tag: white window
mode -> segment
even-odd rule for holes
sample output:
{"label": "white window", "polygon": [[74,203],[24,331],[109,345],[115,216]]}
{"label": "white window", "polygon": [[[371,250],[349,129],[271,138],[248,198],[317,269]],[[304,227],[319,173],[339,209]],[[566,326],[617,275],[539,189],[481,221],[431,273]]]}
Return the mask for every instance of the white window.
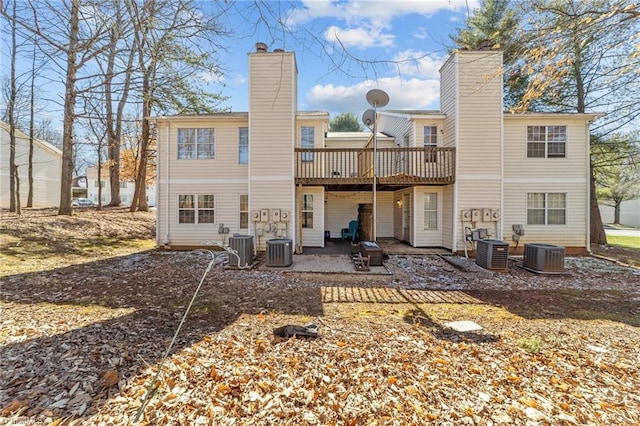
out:
{"label": "white window", "polygon": [[248,128],[246,127],[240,127],[239,130],[239,138],[238,142],[239,152],[239,164],[248,164],[249,156],[249,149]]}
{"label": "white window", "polygon": [[249,225],[249,202],[247,193],[240,195],[239,209],[240,218],[240,229],[248,229]]}
{"label": "white window", "polygon": [[434,230],[438,229],[438,197],[437,193],[425,193],[424,196],[424,230]]}
{"label": "white window", "polygon": [[105,186],[105,181],[103,180],[97,181],[99,180],[95,180],[94,183],[95,188],[100,187],[104,188]]}
{"label": "white window", "polygon": [[178,223],[187,224],[192,223],[190,224],[206,223],[210,224],[215,223],[215,208],[214,195],[178,195]]}
{"label": "white window", "polygon": [[566,193],[527,193],[527,224],[534,225],[562,225],[566,224]]}
{"label": "white window", "polygon": [[566,149],[567,131],[566,126],[527,126],[527,158],[562,158],[566,157]]}
{"label": "white window", "polygon": [[[315,147],[315,142],[314,137],[315,131],[314,127],[301,127],[301,148],[306,149],[310,149]],[[302,152],[302,161],[314,161],[314,154],[311,152]]]}
{"label": "white window", "polygon": [[215,159],[215,130],[212,128],[183,128],[177,130],[177,143],[178,159]]}
{"label": "white window", "polygon": [[424,126],[424,147],[437,147],[437,126]]}
{"label": "white window", "polygon": [[[437,148],[437,126],[424,126],[424,136],[423,143],[425,148]],[[425,162],[437,162],[437,152],[429,150],[429,152],[425,152]]]}
{"label": "white window", "polygon": [[313,194],[303,194],[302,203],[302,228],[313,228]]}
{"label": "white window", "polygon": [[127,182],[120,182],[119,185],[120,188],[127,188]]}

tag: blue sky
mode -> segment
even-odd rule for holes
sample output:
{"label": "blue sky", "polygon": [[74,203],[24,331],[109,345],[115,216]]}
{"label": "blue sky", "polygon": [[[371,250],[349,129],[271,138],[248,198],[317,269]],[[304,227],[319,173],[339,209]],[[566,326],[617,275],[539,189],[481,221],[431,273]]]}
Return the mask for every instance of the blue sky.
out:
{"label": "blue sky", "polygon": [[[236,11],[245,14],[244,18],[231,14],[227,15],[230,24],[236,31],[227,53],[220,54],[220,62],[227,71],[221,82],[225,85],[222,93],[231,98],[223,104],[235,111],[246,111],[248,96],[247,76],[248,72],[247,53],[254,51],[255,42],[260,41],[269,45],[269,49],[282,48],[296,53],[299,74],[298,83],[298,109],[302,111],[313,110],[329,111],[332,118],[340,112],[352,112],[358,116],[369,107],[364,96],[369,89],[378,88],[388,92],[390,99],[387,109],[439,109],[439,69],[447,56],[447,48],[452,45],[448,35],[456,33],[456,28],[464,26],[468,12],[478,7],[478,0],[344,1],[320,0],[306,0],[299,2],[269,2],[269,8],[284,18],[291,31],[287,32],[279,31],[278,25],[270,26],[265,23],[255,26],[256,13],[252,2],[237,2]],[[339,39],[349,55],[365,61],[388,61],[373,68],[369,66],[363,67],[354,60],[344,62],[337,69],[327,53],[322,52],[321,42],[331,49]],[[409,58],[420,58],[414,61],[398,62]]]}

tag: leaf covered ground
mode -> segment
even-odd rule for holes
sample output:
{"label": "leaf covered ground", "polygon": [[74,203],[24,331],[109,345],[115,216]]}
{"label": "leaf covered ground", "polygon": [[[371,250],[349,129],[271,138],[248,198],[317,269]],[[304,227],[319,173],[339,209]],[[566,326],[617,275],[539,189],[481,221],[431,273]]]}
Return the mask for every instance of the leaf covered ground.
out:
{"label": "leaf covered ground", "polygon": [[[591,257],[567,259],[565,276],[540,276],[514,267],[504,273],[455,267],[436,256],[392,256],[386,263],[393,276],[290,273],[257,268],[248,271],[214,268],[208,275],[172,351],[160,370],[160,377],[139,424],[197,425],[252,424],[382,425],[431,424],[562,424],[631,425],[640,423],[640,275],[638,270]],[[116,209],[103,212],[87,211],[66,219],[41,210],[18,218],[2,213],[2,285],[0,295],[0,424],[67,424],[76,425],[131,424],[163,356],[210,259],[206,253],[152,251],[153,215]],[[317,324],[318,339],[273,337],[273,330],[285,324]],[[466,319],[483,326],[479,331],[457,332],[444,324]]]}

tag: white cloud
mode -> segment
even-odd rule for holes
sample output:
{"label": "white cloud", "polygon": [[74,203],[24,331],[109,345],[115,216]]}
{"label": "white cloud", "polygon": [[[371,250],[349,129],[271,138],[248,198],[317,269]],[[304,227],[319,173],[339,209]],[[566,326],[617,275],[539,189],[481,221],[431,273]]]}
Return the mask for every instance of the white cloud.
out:
{"label": "white cloud", "polygon": [[415,78],[404,80],[399,77],[390,78],[383,78],[376,81],[367,81],[350,86],[336,85],[331,84],[314,86],[307,94],[305,108],[313,110],[325,110],[333,113],[352,112],[358,115],[370,107],[366,100],[366,93],[373,88],[383,89],[388,94],[390,99],[389,104],[383,109],[437,109],[438,105],[440,84],[438,79],[421,79]]}
{"label": "white cloud", "polygon": [[[325,32],[325,39],[329,41],[338,40],[347,47],[357,47],[361,48],[393,46],[395,37],[391,32],[391,22],[394,18],[410,14],[417,14],[428,16],[444,10],[455,11],[465,10],[468,6],[470,11],[477,5],[479,0],[407,0],[403,1],[381,0],[340,1],[326,0],[303,0],[303,7],[292,9],[287,18],[287,24],[293,26],[299,25],[321,18],[327,18],[345,21],[345,26],[332,25]],[[421,39],[425,31],[418,31],[415,36]]]}
{"label": "white cloud", "polygon": [[477,8],[480,0],[407,0],[401,1],[395,0],[371,0],[349,1],[315,0],[302,0],[303,7],[291,10],[287,22],[291,24],[300,24],[318,18],[331,18],[342,19],[349,24],[363,20],[369,20],[376,19],[388,22],[396,17],[414,13],[428,16],[443,10],[457,11]]}
{"label": "white cloud", "polygon": [[423,78],[439,78],[439,70],[446,59],[435,55],[420,51],[415,51],[410,49],[397,53],[392,60],[397,63],[398,72],[403,76],[417,76]]}
{"label": "white cloud", "polygon": [[389,47],[394,45],[395,35],[383,32],[384,28],[370,28],[362,27],[350,29],[343,29],[336,26],[330,26],[325,33],[325,39],[332,42],[338,41],[345,47],[356,47],[360,48],[379,47]]}

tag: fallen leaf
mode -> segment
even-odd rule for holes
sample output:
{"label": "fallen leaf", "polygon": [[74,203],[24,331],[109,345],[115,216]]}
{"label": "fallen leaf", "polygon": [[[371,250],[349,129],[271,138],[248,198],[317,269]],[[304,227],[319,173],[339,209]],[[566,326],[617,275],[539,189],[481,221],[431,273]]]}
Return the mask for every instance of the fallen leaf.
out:
{"label": "fallen leaf", "polygon": [[102,373],[102,378],[104,382],[104,387],[109,388],[116,384],[118,384],[120,379],[118,371],[114,369],[113,369]]}

